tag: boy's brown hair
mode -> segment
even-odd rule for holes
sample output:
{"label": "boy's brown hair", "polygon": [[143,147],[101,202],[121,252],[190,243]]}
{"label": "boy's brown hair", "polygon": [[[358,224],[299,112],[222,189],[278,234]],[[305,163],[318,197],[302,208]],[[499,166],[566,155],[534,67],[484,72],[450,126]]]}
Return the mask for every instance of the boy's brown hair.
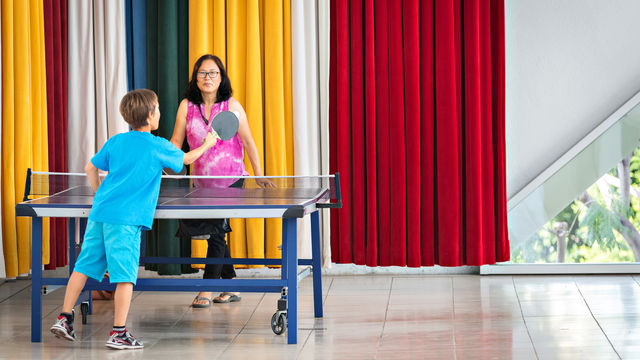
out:
{"label": "boy's brown hair", "polygon": [[155,106],[158,101],[157,95],[152,90],[146,89],[137,89],[129,92],[122,98],[119,109],[121,114],[126,122],[130,125],[133,130],[138,129],[148,124],[147,120],[150,112],[155,112]]}

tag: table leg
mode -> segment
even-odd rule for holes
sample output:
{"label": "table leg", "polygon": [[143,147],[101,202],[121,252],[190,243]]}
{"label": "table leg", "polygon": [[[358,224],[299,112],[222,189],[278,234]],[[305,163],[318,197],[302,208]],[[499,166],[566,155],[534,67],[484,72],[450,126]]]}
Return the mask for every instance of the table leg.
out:
{"label": "table leg", "polygon": [[71,276],[75,265],[76,255],[76,245],[75,241],[76,229],[76,218],[69,218],[68,224],[69,228],[69,240],[68,238],[69,246],[69,276]]}
{"label": "table leg", "polygon": [[42,297],[41,293],[42,249],[42,218],[38,217],[32,217],[32,259],[31,310],[31,342],[41,342],[42,334]]}
{"label": "table leg", "polygon": [[289,344],[297,344],[297,338],[298,323],[297,304],[298,288],[297,269],[298,258],[297,251],[297,218],[283,218],[283,248],[286,252],[286,260],[287,266],[286,271],[288,291],[287,299],[288,309],[288,330],[287,332]]}
{"label": "table leg", "polygon": [[314,313],[315,317],[323,317],[322,278],[322,261],[320,237],[319,211],[316,211],[311,214],[312,258],[313,283],[314,305]]}

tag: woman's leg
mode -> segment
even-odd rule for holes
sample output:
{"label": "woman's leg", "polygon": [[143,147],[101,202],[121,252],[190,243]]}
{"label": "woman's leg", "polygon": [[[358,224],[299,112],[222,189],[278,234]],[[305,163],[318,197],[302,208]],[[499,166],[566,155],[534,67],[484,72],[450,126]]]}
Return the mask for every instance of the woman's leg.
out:
{"label": "woman's leg", "polygon": [[[226,242],[224,238],[224,232],[222,231],[223,219],[220,219],[220,225],[216,224],[216,229],[210,234],[210,238],[208,240],[207,258],[224,258],[225,252]],[[222,274],[223,264],[206,264],[203,279],[220,279]],[[211,299],[213,293],[209,292],[200,292],[197,297]],[[209,302],[206,300],[194,300],[193,304],[200,304],[204,305]]]}

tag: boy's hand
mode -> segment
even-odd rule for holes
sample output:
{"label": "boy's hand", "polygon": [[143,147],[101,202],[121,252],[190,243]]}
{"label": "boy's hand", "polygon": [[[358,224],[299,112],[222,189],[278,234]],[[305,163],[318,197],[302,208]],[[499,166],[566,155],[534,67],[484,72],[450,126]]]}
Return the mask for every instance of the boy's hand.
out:
{"label": "boy's hand", "polygon": [[217,138],[218,137],[214,136],[210,131],[205,138],[203,142],[203,145],[206,145],[208,149],[209,148],[213,147],[216,143],[217,142]]}

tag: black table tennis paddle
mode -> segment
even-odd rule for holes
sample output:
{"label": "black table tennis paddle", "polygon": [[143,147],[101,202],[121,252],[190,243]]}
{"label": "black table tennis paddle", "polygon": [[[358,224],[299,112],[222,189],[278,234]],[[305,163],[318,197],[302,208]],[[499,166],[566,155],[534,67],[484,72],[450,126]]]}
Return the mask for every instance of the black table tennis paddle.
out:
{"label": "black table tennis paddle", "polygon": [[211,122],[211,127],[215,132],[221,140],[226,141],[234,137],[238,131],[239,125],[239,121],[237,116],[233,112],[229,111],[222,111],[215,116]]}

